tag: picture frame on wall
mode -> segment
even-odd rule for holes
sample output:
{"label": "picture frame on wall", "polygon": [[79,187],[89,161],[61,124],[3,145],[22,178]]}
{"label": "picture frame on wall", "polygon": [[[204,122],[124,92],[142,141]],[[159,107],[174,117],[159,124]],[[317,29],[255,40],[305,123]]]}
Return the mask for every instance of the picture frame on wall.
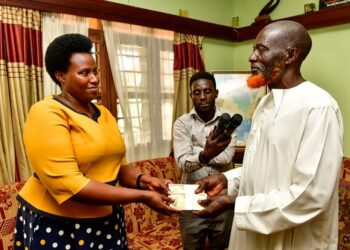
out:
{"label": "picture frame on wall", "polygon": [[245,147],[248,136],[250,131],[253,114],[260,100],[267,92],[267,87],[263,87],[256,89],[252,89],[248,87],[246,82],[247,78],[251,75],[251,71],[211,71],[214,77],[216,82],[216,86],[219,92],[218,97],[216,100],[216,104],[223,112],[227,112],[232,115],[238,113],[242,115],[243,119],[242,124],[238,127],[237,136],[237,146],[241,147]]}

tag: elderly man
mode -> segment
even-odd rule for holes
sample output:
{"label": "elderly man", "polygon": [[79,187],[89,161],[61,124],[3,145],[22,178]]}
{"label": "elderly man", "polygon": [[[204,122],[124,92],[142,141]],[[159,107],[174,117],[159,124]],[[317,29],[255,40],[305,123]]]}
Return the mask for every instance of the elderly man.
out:
{"label": "elderly man", "polygon": [[[260,31],[256,38],[250,58],[252,76],[246,81],[251,88],[267,85],[270,91],[260,102],[254,114],[251,131],[248,139],[242,169],[236,169],[200,180],[200,186],[197,192],[206,190],[210,198],[201,202],[207,208],[194,213],[204,217],[216,215],[234,206],[235,211],[229,246],[229,250],[286,250],[337,249],[338,229],[338,183],[342,154],[342,146],[343,126],[341,113],[336,102],[329,93],[309,81],[304,79],[300,71],[302,63],[309,53],[312,43],[310,36],[302,25],[291,21],[278,21],[268,25]],[[217,195],[220,190],[227,187],[231,195]]]}

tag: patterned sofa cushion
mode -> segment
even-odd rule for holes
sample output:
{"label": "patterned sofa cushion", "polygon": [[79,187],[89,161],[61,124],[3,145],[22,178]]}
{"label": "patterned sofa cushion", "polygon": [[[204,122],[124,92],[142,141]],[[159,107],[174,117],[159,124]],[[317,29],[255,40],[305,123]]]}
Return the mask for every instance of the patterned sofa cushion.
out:
{"label": "patterned sofa cushion", "polygon": [[[156,212],[145,205],[140,203],[132,203],[124,205],[127,233],[136,233],[148,229],[154,225],[159,221],[163,221],[166,217],[170,217]],[[169,179],[175,183],[179,183],[180,177],[180,172],[176,164],[174,159],[169,157],[160,158],[129,163],[127,165],[133,166],[139,168],[142,172],[150,175],[156,177],[166,178]],[[176,217],[173,219],[177,219]]]}
{"label": "patterned sofa cushion", "polygon": [[[126,228],[130,250],[151,250],[158,249],[163,250],[178,249],[182,249],[182,245],[180,235],[178,216],[174,215],[168,216],[158,213],[143,204],[138,203],[124,204]],[[149,174],[152,176],[170,179],[173,183],[179,183],[180,179],[180,171],[176,164],[174,159],[170,157],[163,157],[165,158],[160,158],[141,161],[129,163],[128,165],[137,167],[144,173]]]}
{"label": "patterned sofa cushion", "polygon": [[1,220],[0,225],[0,249],[4,250],[8,250],[13,249],[13,236],[15,225],[17,211],[18,205],[16,198],[17,193],[23,186],[25,182],[19,182],[9,185],[4,185],[0,187],[0,216]]}
{"label": "patterned sofa cushion", "polygon": [[339,231],[338,250],[350,250],[350,158],[344,157],[343,160],[343,166],[339,189]]}
{"label": "patterned sofa cushion", "polygon": [[[182,249],[178,220],[177,216],[164,216],[141,204],[125,204],[126,225],[128,234],[129,250],[178,250]],[[16,196],[18,192],[23,186],[25,182],[20,182],[12,184],[0,186],[0,250],[13,250],[13,236],[17,206]],[[340,183],[339,196],[339,250],[350,250],[350,158],[343,157],[343,170]],[[180,172],[173,158],[160,158],[158,159],[148,160],[132,163],[128,163],[141,168],[144,173],[148,173],[153,176],[159,176],[165,178],[171,179],[174,183],[178,183],[180,179]]]}
{"label": "patterned sofa cushion", "polygon": [[127,233],[129,248],[129,250],[183,250],[182,245],[180,233],[179,225],[178,221],[173,218],[164,218],[166,219],[157,222],[148,228],[144,230],[137,233]]}

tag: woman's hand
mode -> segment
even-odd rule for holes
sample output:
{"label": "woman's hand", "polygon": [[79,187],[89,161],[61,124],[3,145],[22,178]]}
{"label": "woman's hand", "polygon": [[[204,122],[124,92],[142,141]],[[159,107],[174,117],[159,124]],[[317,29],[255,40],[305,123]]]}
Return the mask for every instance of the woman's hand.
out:
{"label": "woman's hand", "polygon": [[142,189],[154,191],[168,196],[169,194],[169,192],[168,185],[173,182],[172,181],[168,179],[163,179],[155,177],[149,176],[150,175],[145,175],[141,177],[141,181],[140,185]]}
{"label": "woman's hand", "polygon": [[163,214],[170,215],[174,213],[178,214],[182,212],[183,211],[175,209],[171,207],[170,208],[170,204],[174,202],[174,200],[167,196],[163,194],[153,191],[148,191],[148,193],[144,201],[142,202],[154,210],[158,212]]}

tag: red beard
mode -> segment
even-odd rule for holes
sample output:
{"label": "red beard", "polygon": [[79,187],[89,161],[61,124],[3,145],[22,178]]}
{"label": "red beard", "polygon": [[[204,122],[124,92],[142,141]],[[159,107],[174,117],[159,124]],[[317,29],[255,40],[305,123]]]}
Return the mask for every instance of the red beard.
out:
{"label": "red beard", "polygon": [[265,75],[263,73],[259,72],[259,73],[255,75],[251,75],[247,80],[247,86],[251,88],[259,88],[267,85],[278,78],[280,73],[281,69],[276,67],[273,70],[270,77],[265,77]]}
{"label": "red beard", "polygon": [[255,75],[251,75],[247,80],[247,83],[248,87],[253,88],[259,88],[263,86],[267,85],[265,76],[260,72],[259,73]]}

